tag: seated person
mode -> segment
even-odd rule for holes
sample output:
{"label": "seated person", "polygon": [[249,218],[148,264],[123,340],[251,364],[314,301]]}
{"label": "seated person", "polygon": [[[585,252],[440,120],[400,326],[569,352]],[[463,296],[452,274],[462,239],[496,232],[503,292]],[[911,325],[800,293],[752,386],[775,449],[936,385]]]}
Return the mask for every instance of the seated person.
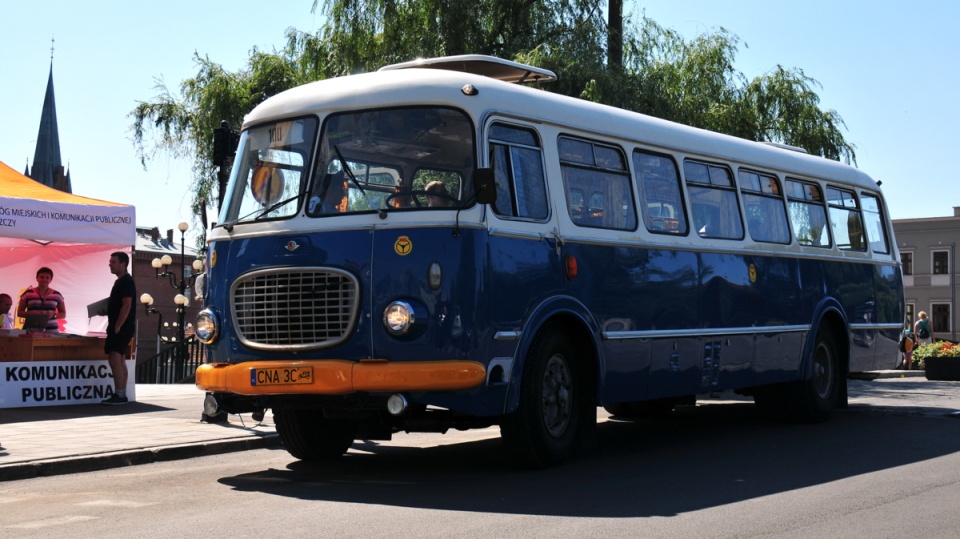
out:
{"label": "seated person", "polygon": [[17,316],[23,318],[29,312],[47,312],[50,317],[45,331],[59,331],[58,319],[66,318],[65,302],[63,296],[57,291],[49,286],[53,279],[53,271],[47,267],[42,267],[36,273],[37,287],[30,287],[21,295],[17,310]]}
{"label": "seated person", "polygon": [[[447,207],[451,206],[452,201],[448,198],[449,196],[446,185],[441,181],[434,181],[427,184],[425,190],[427,194],[428,207]],[[436,193],[444,196],[435,196],[431,193]]]}
{"label": "seated person", "polygon": [[338,172],[327,174],[317,187],[317,190],[308,202],[307,214],[311,215],[316,215],[345,212],[347,208],[348,197],[347,196],[348,188],[343,170]]}
{"label": "seated person", "polygon": [[14,321],[13,316],[10,312],[12,305],[12,297],[5,293],[0,293],[0,329],[14,329],[13,323]]}

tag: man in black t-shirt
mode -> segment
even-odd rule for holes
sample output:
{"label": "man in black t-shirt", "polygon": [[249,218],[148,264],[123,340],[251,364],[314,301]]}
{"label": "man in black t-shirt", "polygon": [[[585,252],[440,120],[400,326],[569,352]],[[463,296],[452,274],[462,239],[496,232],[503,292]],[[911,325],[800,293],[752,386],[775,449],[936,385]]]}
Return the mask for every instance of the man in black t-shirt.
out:
{"label": "man in black t-shirt", "polygon": [[111,273],[117,276],[109,297],[107,313],[108,317],[107,334],[104,350],[113,374],[115,394],[102,401],[103,404],[116,405],[128,403],[125,390],[127,385],[128,375],[125,356],[136,329],[136,311],[135,307],[136,287],[132,276],[127,272],[129,257],[125,252],[113,252],[110,258],[109,265]]}

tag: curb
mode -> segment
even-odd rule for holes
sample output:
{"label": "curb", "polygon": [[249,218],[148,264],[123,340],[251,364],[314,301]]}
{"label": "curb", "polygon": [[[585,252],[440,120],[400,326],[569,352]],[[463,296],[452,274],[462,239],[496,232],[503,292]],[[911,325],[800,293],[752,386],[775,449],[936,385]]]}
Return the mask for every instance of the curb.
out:
{"label": "curb", "polygon": [[279,447],[281,443],[278,434],[269,434],[252,438],[236,439],[129,450],[100,454],[17,463],[0,467],[0,482],[102,470],[158,462],[178,460],[211,455],[257,449]]}
{"label": "curb", "polygon": [[893,370],[871,371],[848,374],[848,379],[865,380],[873,380],[883,378],[908,378],[925,377],[925,371],[921,370]]}

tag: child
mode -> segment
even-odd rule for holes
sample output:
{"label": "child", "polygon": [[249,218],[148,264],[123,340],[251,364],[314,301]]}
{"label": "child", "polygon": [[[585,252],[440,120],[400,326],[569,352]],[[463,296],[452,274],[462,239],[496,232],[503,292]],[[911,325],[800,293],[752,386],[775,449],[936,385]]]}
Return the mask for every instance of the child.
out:
{"label": "child", "polygon": [[903,367],[907,370],[912,370],[912,360],[913,352],[917,345],[917,341],[916,337],[910,329],[905,329],[898,343],[900,352],[902,353],[903,361]]}

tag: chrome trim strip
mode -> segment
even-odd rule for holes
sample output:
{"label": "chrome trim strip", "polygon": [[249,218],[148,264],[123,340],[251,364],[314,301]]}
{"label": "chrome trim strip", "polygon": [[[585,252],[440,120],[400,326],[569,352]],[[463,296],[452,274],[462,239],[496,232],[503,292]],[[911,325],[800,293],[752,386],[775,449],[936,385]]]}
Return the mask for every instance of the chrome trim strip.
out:
{"label": "chrome trim strip", "polygon": [[494,334],[494,340],[499,341],[514,341],[519,339],[522,333],[523,332],[517,331],[500,331]]}
{"label": "chrome trim strip", "polygon": [[682,337],[717,336],[724,336],[802,332],[810,330],[810,325],[784,325],[782,326],[768,326],[740,328],[707,328],[664,330],[634,331],[605,331],[601,333],[604,340],[625,340]]}
{"label": "chrome trim strip", "polygon": [[542,241],[545,233],[514,230],[505,230],[491,227],[489,230],[489,235],[492,236],[520,239]]}
{"label": "chrome trim strip", "polygon": [[863,331],[870,330],[898,330],[904,327],[901,324],[897,323],[869,324],[857,323],[850,323],[849,326],[851,330]]}

